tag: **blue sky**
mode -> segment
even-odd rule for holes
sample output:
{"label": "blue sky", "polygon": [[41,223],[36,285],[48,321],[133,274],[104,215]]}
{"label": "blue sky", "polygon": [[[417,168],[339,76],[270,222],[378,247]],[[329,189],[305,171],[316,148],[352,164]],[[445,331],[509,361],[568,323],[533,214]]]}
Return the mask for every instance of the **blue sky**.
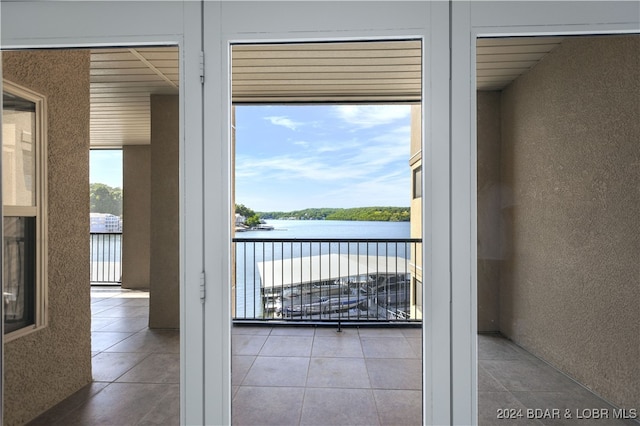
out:
{"label": "blue sky", "polygon": [[113,187],[117,187],[122,188],[122,150],[91,150],[90,155],[90,183],[103,183]]}
{"label": "blue sky", "polygon": [[[330,105],[326,106],[236,106],[236,201],[256,211],[288,211],[318,207],[410,206],[410,171],[408,162],[410,149],[410,105]],[[122,187],[122,152],[118,150],[91,150],[90,183],[101,182],[113,187]]]}
{"label": "blue sky", "polygon": [[410,105],[332,105],[328,106],[236,106],[236,201],[258,211],[289,211],[307,208],[319,207],[410,206],[410,171],[408,162],[410,153]]}

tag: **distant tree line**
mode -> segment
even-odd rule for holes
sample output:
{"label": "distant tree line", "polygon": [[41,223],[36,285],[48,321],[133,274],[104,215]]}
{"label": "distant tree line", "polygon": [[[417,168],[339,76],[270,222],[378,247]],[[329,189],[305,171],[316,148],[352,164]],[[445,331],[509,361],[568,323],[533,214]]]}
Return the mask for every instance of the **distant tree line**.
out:
{"label": "distant tree line", "polygon": [[259,212],[260,216],[265,219],[287,219],[310,220],[325,220],[330,215],[340,209],[332,208],[308,208],[308,209],[286,212]]}
{"label": "distant tree line", "polygon": [[116,216],[122,216],[122,189],[118,187],[114,188],[102,183],[90,183],[90,212],[95,213],[105,213],[112,214]]}
{"label": "distant tree line", "polygon": [[256,226],[261,223],[261,216],[257,213],[251,209],[247,207],[242,204],[235,204],[235,213],[245,217],[245,221],[244,224],[250,227]]}
{"label": "distant tree line", "polygon": [[410,221],[410,207],[361,207],[359,208],[312,208],[288,212],[261,212],[257,213],[262,219],[286,219],[309,220],[334,220],[357,221],[390,221],[395,222],[406,221]]}

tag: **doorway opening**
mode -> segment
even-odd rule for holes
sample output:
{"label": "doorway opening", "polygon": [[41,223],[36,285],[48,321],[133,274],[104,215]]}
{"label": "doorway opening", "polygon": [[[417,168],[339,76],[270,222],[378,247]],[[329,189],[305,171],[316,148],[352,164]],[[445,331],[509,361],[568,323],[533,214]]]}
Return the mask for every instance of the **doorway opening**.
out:
{"label": "doorway opening", "polygon": [[99,150],[91,149],[90,154],[90,190],[90,210],[91,220],[90,225],[91,267],[91,285],[120,285],[122,281],[122,218],[123,214],[122,167],[122,149],[105,149]]}
{"label": "doorway opening", "polygon": [[637,141],[640,134],[638,97],[640,93],[640,37],[636,35],[607,36],[522,37],[477,39],[477,91],[478,333],[478,391],[480,424],[492,423],[502,407],[525,410],[546,407],[573,414],[587,406],[625,415],[640,403],[632,377],[638,377],[636,356],[639,340],[637,315],[623,306],[637,288],[631,276],[637,276],[637,262],[630,257],[637,249],[637,234],[628,230],[637,228],[638,201],[634,173],[640,153]]}
{"label": "doorway opening", "polygon": [[[28,142],[34,148],[28,151],[40,156],[43,164],[31,180],[46,179],[39,190],[46,191],[47,225],[36,244],[47,243],[46,289],[37,296],[43,299],[48,321],[44,326],[31,331],[29,338],[18,336],[5,344],[5,388],[13,397],[5,402],[5,420],[9,423],[24,424],[39,415],[38,421],[49,424],[81,423],[86,424],[143,422],[151,418],[162,423],[179,423],[179,396],[180,366],[179,343],[179,173],[179,64],[177,46],[20,50],[2,52],[4,85],[15,84],[41,94],[47,117],[35,128],[46,136],[46,150],[35,147],[35,132],[21,131],[19,135],[25,152]],[[87,230],[91,228],[89,185],[90,151],[120,152],[122,175],[118,182],[93,194],[93,202],[124,201],[114,210],[99,212],[109,216],[101,224],[105,232],[119,237],[99,244],[108,258],[97,260],[90,257]],[[91,264],[97,262],[108,263],[103,270],[119,266],[110,278],[116,286],[95,288],[91,286]],[[127,392],[148,396],[136,399],[135,407],[125,396]],[[123,256],[121,266],[114,258],[121,252]],[[128,195],[123,201],[119,190],[125,190]],[[73,395],[73,407],[64,399]]]}
{"label": "doorway opening", "polygon": [[[422,48],[420,40],[232,44],[232,117],[234,232],[232,251],[232,420],[234,424],[258,422],[266,415],[281,423],[298,424],[321,414],[327,423],[377,423],[379,418],[400,424],[422,421],[422,303],[421,154]],[[278,402],[268,414],[251,402],[263,397],[288,403],[286,411]],[[332,409],[327,412],[326,403],[331,400]]]}

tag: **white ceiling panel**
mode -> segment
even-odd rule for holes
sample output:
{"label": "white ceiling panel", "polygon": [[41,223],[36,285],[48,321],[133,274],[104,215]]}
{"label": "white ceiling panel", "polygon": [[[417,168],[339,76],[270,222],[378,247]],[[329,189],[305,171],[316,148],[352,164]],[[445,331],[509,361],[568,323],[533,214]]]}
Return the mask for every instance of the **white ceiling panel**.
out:
{"label": "white ceiling panel", "polygon": [[[420,40],[343,42],[236,45],[232,46],[232,98],[234,103],[395,102],[419,102],[421,97],[422,52]],[[130,144],[150,144],[150,121],[149,98],[150,94],[178,94],[179,76],[178,47],[159,47],[155,48],[129,48],[95,49],[91,51],[90,87],[91,105],[91,147],[117,147]],[[501,90],[517,77],[532,68],[541,58],[560,44],[562,39],[558,37],[480,38],[477,43],[477,85],[479,90]]]}
{"label": "white ceiling panel", "polygon": [[178,51],[177,47],[162,47],[160,48],[137,48],[95,49],[91,51],[90,84],[91,112],[91,146],[96,148],[101,147],[117,147],[130,144],[150,144],[150,114],[149,95],[154,94],[177,94],[179,81]]}
{"label": "white ceiling panel", "polygon": [[562,37],[514,37],[512,38],[490,38],[478,39],[476,53],[476,64],[477,86],[478,90],[501,90],[519,76],[525,73],[541,60],[547,54],[562,42]]}

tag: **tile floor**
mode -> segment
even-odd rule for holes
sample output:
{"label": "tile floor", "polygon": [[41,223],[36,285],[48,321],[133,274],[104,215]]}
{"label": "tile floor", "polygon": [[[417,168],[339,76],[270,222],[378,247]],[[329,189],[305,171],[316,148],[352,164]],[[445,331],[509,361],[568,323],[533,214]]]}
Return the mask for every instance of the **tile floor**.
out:
{"label": "tile floor", "polygon": [[[522,413],[524,417],[512,419],[509,423],[537,425],[640,425],[640,421],[615,419],[612,406],[582,386],[518,346],[499,336],[491,335],[478,335],[478,419],[480,425],[504,424],[507,420],[497,420],[498,411],[506,408],[515,410],[515,414]],[[606,413],[610,418],[587,418],[594,413]],[[536,418],[536,410],[543,410],[538,412],[538,417],[543,416],[548,408],[550,418]],[[531,418],[527,418],[527,410],[533,410]],[[571,418],[565,417],[566,412],[570,414]]]}
{"label": "tile floor", "polygon": [[[235,425],[419,425],[421,417],[421,338],[419,329],[346,328],[338,334],[334,328],[260,327],[235,326],[232,335],[232,418]],[[92,338],[94,382],[77,392],[30,423],[34,425],[179,425],[179,332],[147,329],[148,293],[93,287],[92,292]],[[582,424],[579,420],[526,419],[526,409],[550,408],[578,410],[613,407],[527,352],[498,336],[481,335],[478,340],[479,425],[512,423],[497,418],[498,409],[510,408],[523,410],[525,418],[515,419],[516,423],[541,425]],[[588,421],[589,425],[639,425],[634,422],[605,419]]]}
{"label": "tile floor", "polygon": [[94,382],[77,392],[30,423],[32,425],[83,425],[179,425],[179,332],[174,330],[148,330],[149,297],[147,292],[123,291],[116,287],[92,287],[91,297],[92,323],[92,363]]}
{"label": "tile floor", "polygon": [[339,333],[333,328],[315,328],[299,327],[273,328],[236,326],[233,331],[232,346],[232,382],[233,386],[232,417],[234,425],[419,425],[422,411],[421,329],[399,329],[345,328]]}

